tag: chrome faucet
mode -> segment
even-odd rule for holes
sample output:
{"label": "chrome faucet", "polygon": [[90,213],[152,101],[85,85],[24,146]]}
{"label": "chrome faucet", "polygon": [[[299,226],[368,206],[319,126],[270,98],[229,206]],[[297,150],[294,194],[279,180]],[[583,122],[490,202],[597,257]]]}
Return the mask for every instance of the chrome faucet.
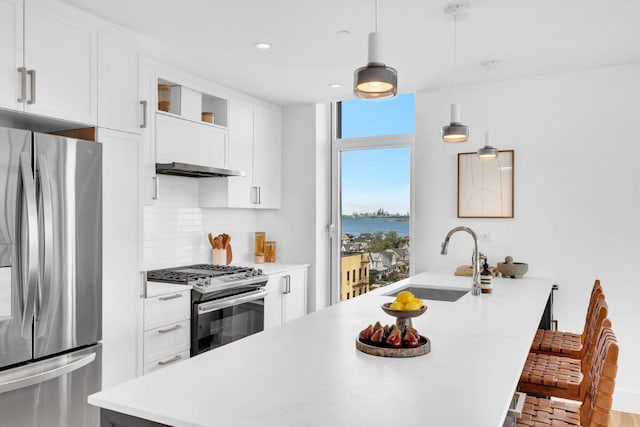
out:
{"label": "chrome faucet", "polygon": [[480,265],[478,249],[478,238],[475,232],[471,229],[467,227],[463,226],[459,226],[450,230],[447,234],[441,246],[441,255],[446,255],[447,253],[449,241],[453,234],[459,231],[465,231],[469,233],[472,237],[474,242],[473,263],[473,282],[471,291],[472,295],[477,296],[481,294],[481,288],[479,279],[480,273]]}

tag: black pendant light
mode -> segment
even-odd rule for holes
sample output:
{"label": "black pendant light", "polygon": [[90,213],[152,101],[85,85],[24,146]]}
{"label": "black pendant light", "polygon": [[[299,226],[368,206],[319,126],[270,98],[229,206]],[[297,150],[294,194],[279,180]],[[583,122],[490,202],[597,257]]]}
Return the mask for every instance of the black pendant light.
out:
{"label": "black pendant light", "polygon": [[397,70],[385,65],[380,56],[380,34],[377,30],[377,1],[375,1],[375,31],[368,35],[368,64],[364,67],[358,68],[354,74],[354,94],[360,98],[367,99],[384,99],[396,96],[397,92]]}
{"label": "black pendant light", "polygon": [[457,22],[469,16],[469,6],[466,4],[451,4],[445,8],[445,19],[452,19],[454,22],[453,73],[452,97],[453,101],[450,107],[450,123],[442,127],[441,137],[443,142],[452,143],[467,142],[469,135],[469,127],[461,123],[460,105],[456,103],[456,85],[457,51]]}

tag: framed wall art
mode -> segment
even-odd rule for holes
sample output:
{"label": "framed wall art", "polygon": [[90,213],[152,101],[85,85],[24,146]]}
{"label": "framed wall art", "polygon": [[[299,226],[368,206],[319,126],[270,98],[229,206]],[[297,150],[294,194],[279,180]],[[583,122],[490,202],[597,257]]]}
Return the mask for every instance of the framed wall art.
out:
{"label": "framed wall art", "polygon": [[500,150],[497,160],[480,160],[475,152],[469,153],[458,153],[458,183],[457,214],[458,218],[514,218],[514,150]]}

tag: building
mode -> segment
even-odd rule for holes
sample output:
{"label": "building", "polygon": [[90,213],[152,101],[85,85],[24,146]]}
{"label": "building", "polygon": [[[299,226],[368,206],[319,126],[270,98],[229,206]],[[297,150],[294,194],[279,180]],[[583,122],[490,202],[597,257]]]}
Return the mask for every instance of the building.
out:
{"label": "building", "polygon": [[370,291],[369,282],[369,253],[343,253],[341,257],[341,300],[347,300],[366,293]]}

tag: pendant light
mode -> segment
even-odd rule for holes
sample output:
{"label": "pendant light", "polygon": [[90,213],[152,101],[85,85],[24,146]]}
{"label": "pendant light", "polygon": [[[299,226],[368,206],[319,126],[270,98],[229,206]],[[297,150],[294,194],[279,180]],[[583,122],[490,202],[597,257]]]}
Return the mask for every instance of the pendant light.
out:
{"label": "pendant light", "polygon": [[368,35],[368,64],[364,67],[358,68],[354,74],[354,94],[360,98],[367,99],[384,99],[396,96],[397,92],[397,70],[391,67],[387,67],[381,59],[380,52],[380,34],[377,30],[378,12],[377,0],[374,0],[375,4],[375,31]]}
{"label": "pendant light", "polygon": [[485,143],[484,147],[478,149],[477,155],[480,160],[492,160],[497,159],[498,155],[498,151],[495,147],[491,146],[491,141],[490,132],[486,130],[485,135]]}
{"label": "pendant light", "polygon": [[468,141],[469,133],[469,128],[461,123],[460,105],[456,103],[456,79],[457,57],[457,22],[468,17],[470,10],[468,5],[464,4],[451,4],[444,9],[445,19],[452,19],[454,22],[453,72],[452,101],[450,108],[450,123],[442,128],[442,132],[441,136],[443,142],[452,143],[464,142]]}
{"label": "pendant light", "polygon": [[[485,146],[477,150],[477,155],[480,160],[497,160],[500,151],[491,145],[491,138],[489,130],[490,126],[490,113],[489,96],[492,88],[492,84],[488,78],[487,99],[487,129],[485,132]],[[490,60],[482,62],[481,66],[487,73],[496,69],[498,64],[498,60]]]}

